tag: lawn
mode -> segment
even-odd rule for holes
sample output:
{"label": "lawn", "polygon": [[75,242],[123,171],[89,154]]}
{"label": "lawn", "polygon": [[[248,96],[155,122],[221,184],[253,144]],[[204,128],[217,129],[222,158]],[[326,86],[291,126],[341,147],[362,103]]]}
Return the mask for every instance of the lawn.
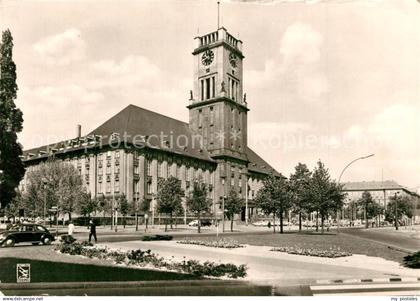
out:
{"label": "lawn", "polygon": [[[384,245],[376,242],[341,233],[337,235],[334,233],[326,233],[322,235],[315,232],[304,232],[300,233],[296,232],[287,232],[283,234],[276,233],[270,234],[264,234],[232,235],[226,234],[222,237],[229,237],[241,244],[246,244],[259,246],[288,247],[311,248],[321,250],[327,250],[331,248],[340,248],[340,250],[354,254],[362,254],[370,256],[381,257],[388,260],[396,261],[402,263],[403,261],[403,257],[407,255],[406,253],[391,249]],[[200,237],[200,240],[214,240],[215,236],[207,236],[205,237]],[[191,239],[198,239],[193,237],[188,237]]]}
{"label": "lawn", "polygon": [[103,266],[98,265],[56,262],[51,262],[39,260],[4,257],[0,259],[0,282],[5,283],[16,283],[16,263],[27,263],[31,265],[31,282],[74,282],[119,281],[143,281],[166,280],[187,280],[198,279],[198,277],[191,275],[172,272],[148,270],[144,269],[133,269],[121,267]]}

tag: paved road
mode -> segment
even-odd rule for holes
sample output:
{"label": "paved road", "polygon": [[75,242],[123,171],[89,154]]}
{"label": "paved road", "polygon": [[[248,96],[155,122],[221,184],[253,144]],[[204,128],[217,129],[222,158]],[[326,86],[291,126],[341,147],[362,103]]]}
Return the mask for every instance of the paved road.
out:
{"label": "paved road", "polygon": [[397,248],[400,248],[415,252],[420,250],[420,239],[418,238],[419,232],[406,232],[398,231],[391,229],[358,229],[346,228],[341,230],[342,232],[362,238],[368,239]]}

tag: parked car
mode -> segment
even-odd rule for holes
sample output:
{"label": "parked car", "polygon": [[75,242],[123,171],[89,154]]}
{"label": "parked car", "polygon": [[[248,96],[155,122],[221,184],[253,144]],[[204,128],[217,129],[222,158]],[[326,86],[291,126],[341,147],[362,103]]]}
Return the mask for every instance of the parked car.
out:
{"label": "parked car", "polygon": [[[201,220],[201,226],[203,227],[207,226],[211,226],[212,224],[211,220],[208,220],[204,219],[206,220]],[[192,221],[188,224],[190,227],[198,227],[198,222],[200,221],[196,220],[194,220]]]}
{"label": "parked car", "polygon": [[31,243],[34,245],[38,245],[40,243],[47,245],[51,244],[52,241],[54,241],[54,237],[44,226],[37,224],[21,224],[12,226],[10,229],[0,232],[0,246],[11,247],[18,243],[22,243],[26,242]]}

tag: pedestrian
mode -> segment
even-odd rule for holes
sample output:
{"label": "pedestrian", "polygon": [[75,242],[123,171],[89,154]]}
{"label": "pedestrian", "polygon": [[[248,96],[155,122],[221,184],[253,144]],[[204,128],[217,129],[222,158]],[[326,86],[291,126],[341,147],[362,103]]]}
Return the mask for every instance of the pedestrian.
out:
{"label": "pedestrian", "polygon": [[94,220],[90,220],[89,223],[90,232],[89,235],[89,242],[91,242],[92,235],[94,237],[95,243],[97,243],[96,228],[96,226],[94,222],[92,221]]}
{"label": "pedestrian", "polygon": [[71,236],[72,236],[74,231],[75,227],[72,221],[70,219],[68,227],[68,235]]}

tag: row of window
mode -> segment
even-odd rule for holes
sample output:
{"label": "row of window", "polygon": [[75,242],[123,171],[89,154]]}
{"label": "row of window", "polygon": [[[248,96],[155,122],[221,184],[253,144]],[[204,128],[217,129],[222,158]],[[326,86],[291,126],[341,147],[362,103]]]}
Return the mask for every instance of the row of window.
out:
{"label": "row of window", "polygon": [[[97,191],[99,194],[106,193],[108,194],[111,193],[111,183],[112,182],[108,181],[104,183],[100,182],[97,185]],[[119,193],[120,191],[120,182],[116,180],[114,182],[114,193]],[[103,189],[105,185],[105,192]]]}

